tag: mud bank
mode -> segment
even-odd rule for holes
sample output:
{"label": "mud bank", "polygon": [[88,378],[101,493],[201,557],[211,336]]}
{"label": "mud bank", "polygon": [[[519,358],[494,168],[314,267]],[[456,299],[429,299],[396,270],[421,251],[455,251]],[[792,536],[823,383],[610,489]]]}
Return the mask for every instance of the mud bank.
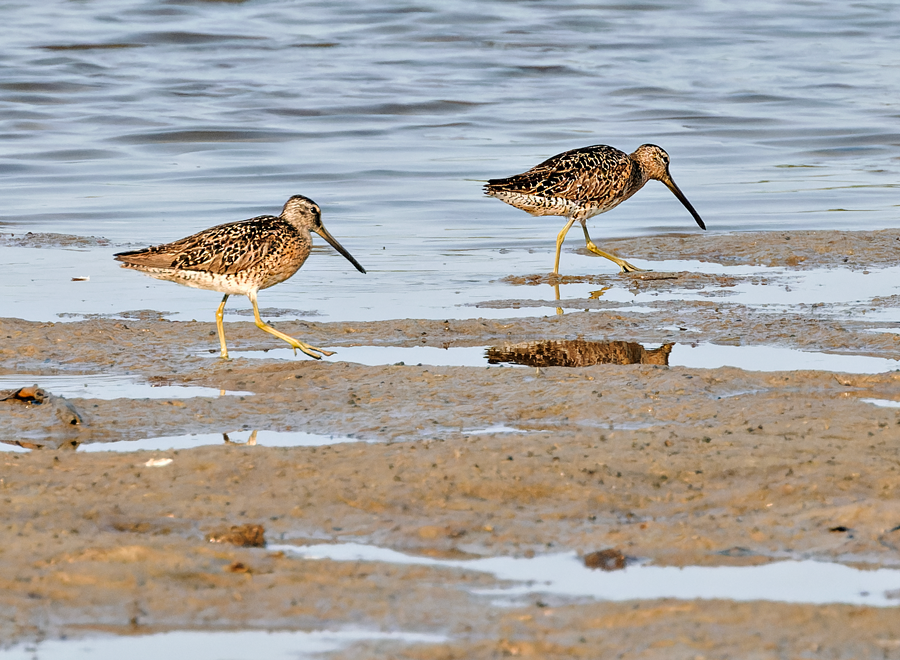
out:
{"label": "mud bank", "polygon": [[[798,304],[767,304],[763,291],[797,287],[793,273],[677,273],[549,280],[544,274],[520,279],[522,298],[488,304],[546,306],[533,317],[502,320],[402,320],[366,323],[276,322],[281,331],[350,354],[354,347],[492,350],[498,361],[451,367],[429,353],[432,363],[320,362],[291,356],[249,321],[226,324],[232,361],[218,360],[214,323],[166,321],[151,312],[53,323],[0,319],[0,391],[39,385],[54,405],[12,396],[0,401],[0,493],[5,541],[0,547],[0,635],[5,643],[108,632],[135,635],[170,630],[313,630],[357,627],[444,635],[441,643],[360,642],[331,656],[435,658],[550,657],[894,657],[900,650],[900,585],[885,583],[886,605],[654,598],[627,600],[559,594],[536,586],[503,596],[517,582],[456,566],[314,559],[280,547],[353,542],[423,557],[460,560],[616,549],[629,566],[753,566],[788,559],[838,563],[868,570],[900,567],[900,347],[894,295],[809,298]],[[782,233],[612,242],[609,247],[633,257],[697,258],[714,261],[877,275],[897,263],[897,233]],[[278,447],[225,444],[184,449],[85,452],[86,448],[139,448],[145,438],[230,433],[242,430],[321,435],[318,446]],[[819,355],[841,367],[781,370],[760,365],[682,366],[676,359],[704,346],[791,351],[793,356]],[[220,529],[243,524],[263,525],[268,549],[213,543]],[[630,303],[598,295],[567,299],[564,288],[584,283],[655,297]],[[91,397],[60,393],[64,376],[97,383]],[[558,304],[551,285],[562,283]]]}

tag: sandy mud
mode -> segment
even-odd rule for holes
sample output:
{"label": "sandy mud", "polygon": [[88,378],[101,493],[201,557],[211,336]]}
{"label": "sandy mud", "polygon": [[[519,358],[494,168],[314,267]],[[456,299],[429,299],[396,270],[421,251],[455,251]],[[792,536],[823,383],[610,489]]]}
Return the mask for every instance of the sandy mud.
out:
{"label": "sandy mud", "polygon": [[[750,566],[788,558],[837,562],[868,570],[900,566],[900,372],[787,371],[673,366],[672,347],[701,344],[779,348],[888,361],[900,360],[897,296],[868,299],[855,306],[829,302],[782,306],[753,305],[727,293],[745,286],[791,286],[759,274],[714,275],[686,272],[595,276],[589,283],[660,293],[649,314],[630,312],[601,296],[559,301],[564,314],[553,313],[553,283],[545,274],[510,280],[522,297],[487,304],[520,306],[541,297],[551,304],[527,319],[331,323],[274,321],[281,330],[317,346],[483,347],[495,366],[332,363],[263,357],[218,360],[214,323],[168,321],[151,312],[51,323],[0,318],[0,438],[9,451],[1,452],[0,638],[5,643],[104,632],[131,634],[178,629],[312,630],[353,626],[446,635],[444,643],[412,644],[384,641],[357,644],[334,656],[387,658],[604,657],[677,658],[900,658],[900,592],[894,606],[662,598],[619,601],[528,592],[501,605],[482,591],[511,586],[487,574],[455,567],[302,558],[275,546],[354,542],[433,558],[523,557],[574,550],[601,570],[641,564],[664,566]],[[867,271],[894,267],[900,254],[898,231],[848,233],[795,232],[709,237],[665,237],[608,243],[609,249],[642,259],[699,259],[724,264]],[[231,433],[240,429],[349,435],[360,441],[302,448],[222,444],[183,450],[84,452],[85,447],[196,433]],[[96,399],[59,396],[41,379],[72,374],[132,376],[148,384],[216,388],[222,396]],[[226,324],[232,352],[283,348],[248,321]]]}

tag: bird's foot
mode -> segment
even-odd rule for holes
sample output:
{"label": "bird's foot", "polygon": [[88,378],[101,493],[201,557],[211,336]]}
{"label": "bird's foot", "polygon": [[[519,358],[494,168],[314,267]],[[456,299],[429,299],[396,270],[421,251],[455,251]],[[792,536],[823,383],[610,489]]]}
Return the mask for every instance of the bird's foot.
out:
{"label": "bird's foot", "polygon": [[266,324],[260,320],[257,313],[256,325],[261,329],[279,338],[289,344],[294,350],[295,356],[298,349],[308,356],[318,360],[325,356],[332,356],[334,352],[309,345],[274,328]]}
{"label": "bird's foot", "polygon": [[588,240],[586,243],[586,248],[591,252],[597,255],[605,258],[613,262],[620,267],[621,271],[625,273],[636,272],[640,272],[644,270],[637,267],[611,253],[606,252],[598,248],[592,241]]}
{"label": "bird's foot", "polygon": [[291,338],[294,340],[288,342],[294,350],[294,354],[296,355],[298,349],[307,355],[315,359],[320,359],[324,356],[331,356],[335,354],[335,352],[312,346],[298,340]]}
{"label": "bird's foot", "polygon": [[624,260],[619,265],[622,273],[641,272],[647,272],[647,270],[635,266]]}

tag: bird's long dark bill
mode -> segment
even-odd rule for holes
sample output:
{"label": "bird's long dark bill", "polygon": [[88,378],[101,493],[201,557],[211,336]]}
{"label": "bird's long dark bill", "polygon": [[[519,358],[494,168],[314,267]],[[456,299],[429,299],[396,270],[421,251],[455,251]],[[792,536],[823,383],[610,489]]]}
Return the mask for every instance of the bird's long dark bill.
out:
{"label": "bird's long dark bill", "polygon": [[692,215],[701,229],[706,229],[704,222],[699,215],[672,179],[670,178],[663,182],[675,195]]}
{"label": "bird's long dark bill", "polygon": [[364,274],[367,272],[334,237],[323,227],[320,228],[313,230],[323,238],[342,255],[355,266],[358,271]]}

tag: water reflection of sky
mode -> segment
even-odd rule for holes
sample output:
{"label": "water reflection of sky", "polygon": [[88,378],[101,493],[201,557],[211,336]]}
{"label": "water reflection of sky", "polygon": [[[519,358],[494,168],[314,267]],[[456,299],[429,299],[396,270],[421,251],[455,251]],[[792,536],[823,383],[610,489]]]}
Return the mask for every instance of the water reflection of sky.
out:
{"label": "water reflection of sky", "polygon": [[[442,257],[424,270],[382,270],[372,266],[368,274],[348,273],[344,259],[335,253],[315,252],[294,279],[260,293],[260,306],[290,310],[278,318],[323,321],[373,321],[400,318],[505,318],[556,314],[555,289],[549,285],[513,286],[500,280],[509,273],[546,273],[552,245],[546,252],[491,253],[474,251]],[[115,315],[134,310],[149,309],[167,313],[169,319],[213,322],[220,295],[159,281],[118,268],[109,251],[15,248],[0,248],[8,261],[5,266],[8,276],[0,282],[5,298],[4,315],[49,322],[93,314]],[[735,286],[710,285],[701,289],[633,290],[628,280],[611,277],[606,290],[589,304],[591,309],[615,308],[619,312],[645,313],[653,302],[679,300],[740,304],[790,312],[799,305],[830,304],[829,314],[860,313],[870,320],[888,323],[900,321],[898,308],[872,309],[871,299],[900,294],[900,267],[874,268],[866,272],[850,269],[794,271],[782,268],[724,266],[706,262],[633,260],[636,264],[658,271],[687,271],[752,278]],[[587,300],[604,286],[587,283],[560,284],[560,296],[565,309],[579,310],[578,300]],[[566,255],[574,270],[604,269],[614,276],[615,266],[602,259],[573,253]],[[247,299],[233,295],[226,308],[226,320],[249,320],[232,312],[251,308]],[[471,273],[480,263],[497,278]],[[510,308],[508,300],[519,300],[520,304]],[[71,281],[87,275],[90,281]]]}
{"label": "water reflection of sky", "polygon": [[[89,247],[83,252],[0,247],[2,315],[53,321],[58,313],[113,313],[143,308],[176,313],[178,318],[212,318],[218,298],[117,270],[110,255],[118,249],[173,240],[214,224],[277,212],[290,194],[305,193],[322,205],[326,226],[370,272],[362,277],[334,253],[318,249],[298,276],[261,296],[262,305],[317,312],[329,320],[512,316],[542,312],[460,307],[517,295],[496,282],[506,276],[549,272],[560,218],[534,218],[480,193],[483,179],[517,173],[564,149],[604,142],[630,151],[642,142],[658,142],[671,153],[673,176],[713,232],[806,229],[872,229],[896,226],[896,113],[883,99],[900,98],[900,79],[895,74],[897,8],[889,4],[819,6],[808,3],[709,4],[686,11],[676,3],[605,5],[457,0],[431,5],[372,5],[347,13],[340,3],[177,3],[160,12],[150,0],[61,4],[52,14],[26,2],[5,10],[4,81],[0,89],[0,169],[5,179],[2,233],[53,232],[108,238],[109,248]],[[683,208],[662,184],[652,182],[627,203],[590,221],[593,238],[700,231]],[[567,273],[615,272],[611,264],[573,252],[579,237],[571,237],[562,260]],[[566,298],[582,297],[577,286],[563,290]],[[824,295],[849,286],[843,279]]]}
{"label": "water reflection of sky", "polygon": [[[900,369],[900,361],[886,358],[806,351],[778,346],[736,346],[705,343],[695,345],[675,343],[669,356],[668,365],[704,369],[734,367],[750,371],[775,371],[818,370],[851,373],[883,373]],[[322,359],[334,362],[344,361],[373,366],[394,364],[442,366],[488,366],[485,347],[458,347],[442,348],[422,346],[412,347],[346,346],[337,348],[334,355]],[[290,348],[264,351],[233,351],[233,357],[296,359]],[[503,368],[502,362],[495,368]]]}
{"label": "water reflection of sky", "polygon": [[190,658],[194,660],[209,660],[258,658],[262,649],[267,660],[301,660],[319,658],[328,653],[333,653],[359,642],[392,642],[400,644],[437,644],[447,640],[444,635],[406,632],[385,632],[355,628],[343,630],[302,631],[266,630],[175,631],[144,635],[89,637],[84,639],[50,640],[15,645],[0,650],[0,660],[119,660],[124,657],[133,660],[157,660],[161,658]]}
{"label": "water reflection of sky", "polygon": [[214,397],[232,395],[249,395],[253,392],[224,390],[209,387],[177,385],[166,383],[151,383],[138,376],[100,374],[66,375],[16,374],[14,375],[0,375],[0,390],[27,387],[35,384],[52,394],[68,398],[97,399],[114,399],[121,398],[140,399],[144,398],[161,399],[182,399],[196,397]]}
{"label": "water reflection of sky", "polygon": [[536,556],[532,558],[516,557],[490,557],[466,560],[449,560],[408,555],[381,547],[352,543],[299,546],[278,545],[277,549],[311,559],[330,559],[340,561],[370,561],[452,568],[489,573],[498,579],[518,582],[522,584],[480,593],[509,597],[538,593],[588,597],[617,601],[670,598],[685,599],[720,599],[742,601],[754,600],[816,604],[847,603],[886,607],[900,607],[900,569],[861,570],[843,564],[813,561],[780,561],[752,566],[703,566],[669,567],[646,565],[633,565],[621,570],[607,571],[587,569],[574,552]]}

